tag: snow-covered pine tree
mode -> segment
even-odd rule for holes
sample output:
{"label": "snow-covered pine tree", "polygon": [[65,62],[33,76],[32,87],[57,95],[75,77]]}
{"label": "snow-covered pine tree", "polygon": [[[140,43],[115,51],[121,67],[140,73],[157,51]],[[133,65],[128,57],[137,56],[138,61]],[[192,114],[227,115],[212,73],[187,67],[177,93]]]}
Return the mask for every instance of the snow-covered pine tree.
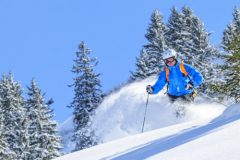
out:
{"label": "snow-covered pine tree", "polygon": [[225,50],[227,50],[230,43],[236,36],[240,34],[240,11],[238,7],[236,6],[235,5],[233,12],[233,19],[231,23],[227,25],[226,29],[224,30],[223,35],[222,45]]}
{"label": "snow-covered pine tree", "polygon": [[167,25],[169,29],[167,33],[167,37],[169,45],[179,53],[179,57],[183,60],[199,68],[200,68],[201,63],[199,61],[204,59],[205,55],[209,52],[209,33],[206,32],[204,28],[203,24],[198,17],[195,16],[193,12],[189,7],[185,6],[182,8],[182,12],[178,12],[174,6],[173,8]]}
{"label": "snow-covered pine tree", "polygon": [[81,42],[79,46],[79,51],[76,52],[76,59],[74,60],[74,64],[72,68],[72,72],[77,76],[75,76],[73,85],[71,85],[74,89],[75,95],[69,107],[73,108],[74,122],[74,131],[73,140],[76,144],[75,149],[77,151],[94,145],[98,142],[95,141],[94,132],[87,130],[90,125],[90,116],[93,115],[94,111],[102,101],[102,92],[100,88],[101,87],[99,77],[100,75],[94,73],[94,68],[97,64],[97,59],[89,57],[90,51],[86,46],[85,42]]}
{"label": "snow-covered pine tree", "polygon": [[28,126],[28,120],[26,111],[26,109],[22,120],[20,124],[19,125],[19,131],[17,131],[17,133],[19,136],[18,143],[22,145],[22,147],[20,151],[21,154],[18,154],[18,159],[25,160],[27,156],[28,155],[32,153],[29,153],[29,137],[27,128]]}
{"label": "snow-covered pine tree", "polygon": [[130,79],[133,80],[139,80],[144,79],[152,75],[156,74],[155,70],[149,70],[149,68],[154,68],[156,65],[155,60],[151,61],[150,59],[149,61],[149,55],[145,49],[143,48],[141,51],[140,57],[135,59],[137,60],[136,64],[136,68],[137,67],[135,72],[131,72],[131,76]]}
{"label": "snow-covered pine tree", "polygon": [[182,53],[182,59],[193,64],[194,64],[193,61],[194,58],[191,56],[193,55],[192,51],[194,46],[193,35],[192,35],[194,31],[193,30],[193,19],[196,17],[193,12],[189,7],[185,6],[184,6],[181,13],[179,13],[180,19],[181,21],[182,19],[181,28],[181,34],[180,32],[181,38],[179,42],[180,46],[178,47],[181,49],[180,53]]}
{"label": "snow-covered pine tree", "polygon": [[[167,43],[169,47],[174,49],[179,53],[184,53],[185,51],[184,45],[183,45],[185,41],[184,41],[183,37],[186,37],[182,35],[185,34],[186,34],[184,26],[183,14],[178,12],[175,6],[171,9],[171,13],[167,24],[168,30],[166,34]],[[180,54],[179,56],[182,58],[183,58]]]}
{"label": "snow-covered pine tree", "polygon": [[203,74],[206,81],[206,86],[200,89],[205,92],[205,91],[211,80],[214,72],[213,67],[212,59],[214,59],[218,51],[210,45],[209,39],[210,35],[205,29],[203,24],[199,18],[195,16],[192,10],[188,6],[184,6],[181,13],[177,12],[176,8],[174,7],[171,14],[168,25],[170,31],[167,33],[167,37],[169,45],[177,51],[178,51],[180,59],[196,67]]}
{"label": "snow-covered pine tree", "polygon": [[[147,28],[147,32],[145,36],[146,38],[149,42],[149,44],[145,45],[144,46],[144,47],[149,55],[151,56],[149,57],[156,57],[157,62],[155,63],[158,65],[156,65],[160,71],[164,68],[165,64],[162,60],[162,56],[161,54],[167,47],[165,35],[167,31],[167,27],[164,23],[163,21],[163,17],[158,10],[154,10],[154,11],[151,16],[151,22],[148,29]],[[158,71],[157,73],[159,73]]]}
{"label": "snow-covered pine tree", "polygon": [[[6,134],[4,128],[4,114],[2,108],[0,108],[0,158],[8,160],[11,159],[7,157],[9,157],[9,151],[10,151],[8,147],[6,136]],[[2,101],[0,96],[0,98],[0,104]],[[1,103],[0,106],[2,107]]]}
{"label": "snow-covered pine tree", "polygon": [[145,36],[149,43],[146,46],[145,44],[143,48],[141,51],[140,58],[137,58],[136,66],[137,68],[135,72],[132,72],[131,78],[130,79],[134,80],[139,79],[143,79],[152,75],[156,75],[157,74],[163,69],[165,65],[163,61],[161,59],[161,54],[167,47],[166,43],[165,34],[167,32],[167,28],[163,21],[163,17],[159,12],[158,10],[154,10],[154,11],[151,16],[151,23],[150,23]]}
{"label": "snow-covered pine tree", "polygon": [[221,93],[226,96],[228,96],[224,98],[233,98],[236,104],[240,102],[240,33],[239,36],[235,36],[235,38],[229,44],[228,48],[224,48],[228,51],[228,54],[224,55],[224,63],[221,67],[222,73],[224,73],[224,79],[218,83],[218,84],[213,87],[214,90]]}
{"label": "snow-covered pine tree", "polygon": [[[200,91],[206,93],[210,93],[209,88],[212,82],[216,72],[217,72],[216,67],[213,62],[216,59],[219,52],[216,48],[212,47],[210,43],[210,33],[208,33],[204,27],[204,25],[198,17],[192,14],[192,15],[188,16],[193,18],[189,19],[191,22],[191,30],[190,28],[191,34],[191,40],[192,44],[189,47],[191,53],[192,53],[190,57],[194,57],[191,59],[192,65],[199,69],[199,70],[203,75],[205,79],[205,84],[200,87]],[[183,14],[187,17],[185,13],[187,12],[192,13],[194,12],[191,12],[187,11],[192,9],[185,7],[184,6],[183,10]]]}
{"label": "snow-covered pine tree", "polygon": [[218,65],[219,70],[217,73],[218,77],[218,81],[214,81],[214,83],[212,83],[211,88],[212,91],[215,95],[217,97],[221,100],[231,99],[231,97],[226,96],[219,87],[224,84],[227,84],[226,77],[229,73],[227,69],[224,69],[226,64],[224,64],[227,56],[231,56],[231,51],[229,51],[229,47],[231,43],[232,43],[234,39],[237,39],[237,35],[239,35],[240,33],[240,11],[238,7],[236,6],[235,5],[233,12],[233,21],[228,24],[223,33],[223,37],[221,45],[225,52],[220,53],[219,56],[219,60],[220,58],[223,62]]}
{"label": "snow-covered pine tree", "polygon": [[24,106],[24,101],[22,95],[22,90],[20,84],[16,82],[14,82],[12,73],[7,76],[3,76],[0,83],[0,97],[1,103],[0,101],[1,114],[3,122],[2,130],[4,131],[1,136],[2,136],[7,139],[6,140],[7,147],[9,150],[8,154],[9,152],[8,158],[11,159],[18,159],[20,160],[25,159],[25,155],[27,151],[26,148],[28,145],[28,138],[26,130],[27,121],[26,120],[26,112],[23,106]]}
{"label": "snow-covered pine tree", "polygon": [[29,153],[26,158],[27,159],[36,160],[34,159],[48,160],[52,159],[56,157],[60,156],[60,154],[59,150],[61,149],[60,138],[57,134],[56,127],[57,127],[57,123],[52,120],[53,116],[53,110],[49,108],[51,107],[49,105],[53,103],[52,99],[47,102],[45,102],[44,96],[41,92],[40,88],[36,84],[35,80],[31,80],[31,84],[28,88],[28,98],[26,101],[27,116],[29,121],[28,129],[29,139]]}

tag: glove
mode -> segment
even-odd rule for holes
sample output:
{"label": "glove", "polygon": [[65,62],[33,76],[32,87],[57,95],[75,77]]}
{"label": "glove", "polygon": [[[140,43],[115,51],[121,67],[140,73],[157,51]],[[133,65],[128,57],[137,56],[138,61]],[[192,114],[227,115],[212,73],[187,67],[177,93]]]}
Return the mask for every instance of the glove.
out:
{"label": "glove", "polygon": [[192,95],[194,99],[197,95],[197,90],[195,88],[192,94]]}
{"label": "glove", "polygon": [[152,94],[153,94],[154,90],[151,85],[147,85],[146,89],[147,93]]}
{"label": "glove", "polygon": [[190,82],[186,85],[185,89],[188,90],[190,90],[194,88],[194,86],[192,82]]}

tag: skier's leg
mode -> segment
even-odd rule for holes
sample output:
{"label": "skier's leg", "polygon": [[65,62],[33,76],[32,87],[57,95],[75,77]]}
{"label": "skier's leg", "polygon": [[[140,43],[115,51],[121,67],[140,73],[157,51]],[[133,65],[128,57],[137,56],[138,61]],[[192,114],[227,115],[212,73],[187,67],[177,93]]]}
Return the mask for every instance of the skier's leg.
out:
{"label": "skier's leg", "polygon": [[194,102],[194,98],[192,92],[191,94],[187,94],[179,97],[179,101],[178,99],[177,103],[175,103],[176,109],[176,116],[179,118],[181,118],[185,116],[187,109],[186,111],[186,106],[187,106]]}
{"label": "skier's leg", "polygon": [[185,105],[184,105],[185,103],[182,96],[176,96],[170,95],[168,94],[169,99],[172,104],[172,105],[174,108],[174,114],[175,114],[177,118],[181,118],[185,116]]}
{"label": "skier's leg", "polygon": [[176,101],[176,103],[174,103],[175,107],[175,113],[177,118],[181,118],[185,116],[186,112],[186,106],[185,108],[186,102],[182,101],[184,100],[178,99],[180,100]]}
{"label": "skier's leg", "polygon": [[194,102],[194,98],[196,97],[193,97],[193,93],[189,93],[191,94],[187,94],[183,96],[182,95],[182,99],[186,104],[193,103]]}
{"label": "skier's leg", "polygon": [[178,98],[178,97],[168,94],[167,94],[170,102],[173,104]]}

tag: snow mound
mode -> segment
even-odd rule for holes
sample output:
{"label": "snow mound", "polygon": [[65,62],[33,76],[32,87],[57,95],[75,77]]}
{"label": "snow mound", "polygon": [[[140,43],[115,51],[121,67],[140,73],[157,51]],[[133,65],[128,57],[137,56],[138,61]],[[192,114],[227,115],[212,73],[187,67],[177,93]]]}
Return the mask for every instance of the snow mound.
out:
{"label": "snow mound", "polygon": [[218,117],[215,119],[213,120],[215,121],[227,119],[231,117],[238,116],[240,116],[240,103],[236,104],[235,104],[228,107],[223,113],[224,114],[222,114]]}
{"label": "snow mound", "polygon": [[[157,77],[153,77],[137,82],[132,83],[123,87],[119,90],[107,96],[97,110],[95,116],[92,117],[92,125],[90,129],[94,131],[101,143],[103,143],[124,137],[131,135],[136,134],[141,132],[146,104],[147,96],[146,89],[146,85],[155,83]],[[186,106],[186,114],[184,118],[176,118],[175,113],[175,108],[170,104],[168,99],[165,93],[165,89],[156,95],[150,95],[147,110],[145,125],[144,131],[148,131],[184,122],[195,120],[211,120],[218,116],[222,113],[225,108],[223,105],[206,101],[207,100],[200,97],[197,98],[195,103],[189,106]]]}

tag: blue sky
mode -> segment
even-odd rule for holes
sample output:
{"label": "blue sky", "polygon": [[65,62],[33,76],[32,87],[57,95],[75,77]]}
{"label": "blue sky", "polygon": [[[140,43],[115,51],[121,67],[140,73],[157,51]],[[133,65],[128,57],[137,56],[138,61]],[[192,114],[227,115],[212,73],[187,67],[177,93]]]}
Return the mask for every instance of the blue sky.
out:
{"label": "blue sky", "polygon": [[211,40],[212,44],[218,44],[221,40],[223,31],[226,26],[232,19],[232,13],[235,5],[240,6],[239,0],[171,0],[140,0],[123,0],[119,1],[107,0],[96,1],[70,0],[0,0],[0,74],[6,74],[11,71],[14,75],[16,81],[20,82],[24,89],[30,83],[31,79],[35,78],[40,87],[46,94],[46,98],[52,98],[56,101],[52,107],[55,111],[55,118],[58,122],[62,122],[71,115],[72,110],[66,107],[71,101],[73,97],[73,90],[66,85],[72,84],[74,75],[70,72],[78,45],[82,40],[86,42],[88,47],[92,50],[92,56],[98,58],[99,63],[96,69],[96,73],[101,73],[101,82],[103,87],[103,91],[107,91],[120,84],[126,81],[131,73],[128,72],[135,69],[135,58],[138,57],[142,46],[146,43],[145,35],[147,27],[150,22],[150,16],[154,9],[158,9],[164,15],[164,21],[167,21],[170,13],[170,9],[175,6],[180,10],[185,5],[189,6],[194,12],[204,23],[207,31],[212,32]]}

